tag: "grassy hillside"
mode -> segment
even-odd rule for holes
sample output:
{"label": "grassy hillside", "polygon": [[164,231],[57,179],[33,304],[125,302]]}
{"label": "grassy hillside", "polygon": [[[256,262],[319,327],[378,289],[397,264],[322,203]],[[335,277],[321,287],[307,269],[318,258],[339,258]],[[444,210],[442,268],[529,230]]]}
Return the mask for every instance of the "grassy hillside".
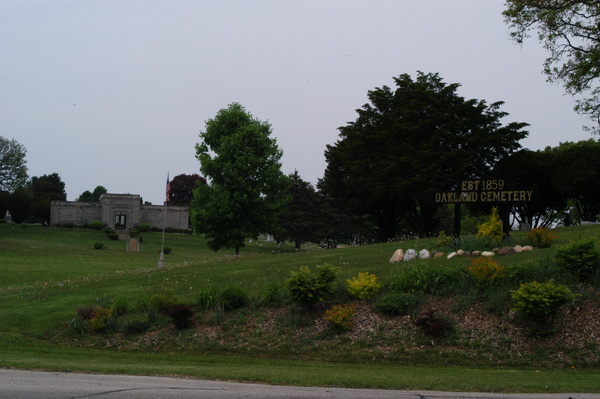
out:
{"label": "grassy hillside", "polygon": [[[599,306],[597,287],[573,282],[570,286],[579,294],[578,300],[568,308],[554,337],[528,337],[523,328],[509,319],[505,291],[495,294],[465,287],[422,295],[420,308],[412,313],[413,318],[430,305],[455,318],[456,327],[450,336],[432,339],[421,334],[410,324],[411,316],[384,317],[373,310],[372,302],[354,301],[345,294],[345,280],[367,271],[376,275],[386,288],[409,269],[427,270],[435,267],[464,270],[471,260],[467,258],[417,260],[392,265],[387,261],[397,248],[434,249],[437,239],[430,239],[326,250],[311,247],[297,253],[291,246],[258,241],[247,243],[238,261],[231,251],[212,252],[200,236],[167,233],[164,244],[172,248],[164,268],[156,267],[162,237],[161,233],[143,233],[140,253],[126,253],[124,242],[108,240],[102,231],[0,225],[0,366],[146,374],[173,374],[290,384],[401,388],[550,391],[598,391],[593,382],[599,380],[599,342],[593,331]],[[261,305],[260,299],[276,284],[281,284],[299,267],[326,264],[340,267],[336,294],[330,303],[307,312],[284,303],[274,306]],[[124,334],[125,323],[144,320],[148,301],[155,296],[169,297],[175,302],[195,305],[194,328],[176,331],[162,314],[147,333]],[[548,271],[556,248],[573,240],[600,236],[600,225],[560,229],[557,241],[549,248],[494,258],[504,267]],[[126,309],[115,331],[77,333],[68,323],[76,318],[78,309],[102,304]],[[225,312],[199,305],[208,292],[239,286],[251,296],[251,304],[240,310]],[[342,302],[354,302],[358,308],[354,328],[342,334],[328,330],[322,318],[325,307]],[[588,336],[581,342],[566,344],[565,336]],[[525,243],[524,233],[513,233],[512,243]],[[94,250],[94,242],[104,242],[108,250]],[[579,332],[564,326],[571,321],[577,321]]]}

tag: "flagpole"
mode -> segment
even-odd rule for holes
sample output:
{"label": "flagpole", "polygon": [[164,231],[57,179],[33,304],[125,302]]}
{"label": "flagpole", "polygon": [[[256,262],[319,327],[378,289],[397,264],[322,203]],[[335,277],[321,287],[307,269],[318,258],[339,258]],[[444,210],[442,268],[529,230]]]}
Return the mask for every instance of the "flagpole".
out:
{"label": "flagpole", "polygon": [[165,266],[164,255],[164,240],[165,236],[166,218],[167,204],[169,201],[170,189],[169,174],[169,172],[167,176],[166,193],[166,198],[164,203],[163,218],[163,226],[162,237],[161,250],[158,262],[158,267],[163,267]]}

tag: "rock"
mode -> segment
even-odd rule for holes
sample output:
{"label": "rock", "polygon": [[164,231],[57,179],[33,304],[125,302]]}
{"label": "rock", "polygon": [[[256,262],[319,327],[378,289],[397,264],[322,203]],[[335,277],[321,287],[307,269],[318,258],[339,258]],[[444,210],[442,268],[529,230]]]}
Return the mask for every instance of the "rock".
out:
{"label": "rock", "polygon": [[434,258],[439,258],[444,256],[446,254],[443,252],[436,252],[434,256]]}
{"label": "rock", "polygon": [[404,257],[404,253],[402,249],[397,249],[392,256],[389,261],[390,263],[394,263],[403,261]]}
{"label": "rock", "polygon": [[472,255],[470,251],[464,251],[464,252],[463,256],[466,257],[471,257],[471,255]]}
{"label": "rock", "polygon": [[481,256],[486,257],[491,257],[495,255],[495,252],[491,251],[483,251],[481,254]]}
{"label": "rock", "polygon": [[447,259],[451,259],[457,256],[457,253],[455,252],[450,253],[447,257]]}
{"label": "rock", "polygon": [[472,251],[472,253],[471,253],[473,257],[479,256],[481,255],[481,251],[479,251],[475,250],[477,251]]}
{"label": "rock", "polygon": [[404,257],[404,262],[409,261],[415,259],[416,259],[417,253],[416,255],[416,250],[412,249],[408,249]]}
{"label": "rock", "polygon": [[464,250],[460,249],[457,251],[456,252],[457,256],[463,256],[465,252]]}
{"label": "rock", "polygon": [[419,253],[418,255],[419,259],[427,259],[431,257],[431,256],[430,252],[426,249],[422,249]]}
{"label": "rock", "polygon": [[519,253],[523,252],[523,247],[519,245],[516,245],[516,246],[512,248],[514,249],[515,253]]}
{"label": "rock", "polygon": [[523,246],[523,252],[525,252],[532,251],[533,249],[533,247],[531,246]]}
{"label": "rock", "polygon": [[515,252],[515,250],[511,247],[503,247],[497,252],[499,256],[500,255],[507,255],[514,254]]}

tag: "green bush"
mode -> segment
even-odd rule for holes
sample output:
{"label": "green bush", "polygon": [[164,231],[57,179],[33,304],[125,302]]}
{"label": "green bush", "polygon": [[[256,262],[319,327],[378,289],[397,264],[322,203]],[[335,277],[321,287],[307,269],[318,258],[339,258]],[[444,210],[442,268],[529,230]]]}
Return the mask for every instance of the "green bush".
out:
{"label": "green bush", "polygon": [[479,257],[481,258],[472,259],[470,266],[468,267],[468,271],[480,286],[488,286],[493,285],[504,279],[508,276],[508,272],[506,268],[500,265],[494,260],[488,257]]}
{"label": "green bush", "polygon": [[259,298],[259,303],[262,305],[269,305],[274,306],[281,305],[284,301],[285,296],[283,290],[284,292],[284,286],[280,283],[272,282],[266,286],[262,292]]}
{"label": "green bush", "polygon": [[147,308],[155,309],[160,312],[168,310],[171,307],[177,302],[171,293],[161,293],[159,294],[155,294],[151,296],[146,305],[146,309]]}
{"label": "green bush", "polygon": [[96,242],[94,245],[94,249],[98,250],[102,250],[105,249],[105,245],[101,242]]}
{"label": "green bush", "polygon": [[218,289],[211,287],[199,290],[196,296],[196,305],[201,309],[207,309],[211,308],[217,304],[219,299],[219,294]]}
{"label": "green bush", "polygon": [[375,304],[375,309],[380,312],[387,315],[399,315],[408,314],[414,311],[418,306],[420,299],[418,295],[407,293],[389,293],[380,297]]}
{"label": "green bush", "polygon": [[168,246],[165,246],[163,249],[163,253],[166,255],[170,254],[172,252],[172,248]]}
{"label": "green bush", "polygon": [[357,274],[359,275],[348,280],[347,281],[348,289],[348,293],[352,296],[358,299],[362,300],[366,300],[372,298],[379,290],[383,285],[377,281],[377,277],[373,274],[366,272]]}
{"label": "green bush", "polygon": [[139,321],[130,321],[125,327],[125,333],[128,334],[138,334],[147,332],[151,327],[151,325],[149,322]]}
{"label": "green bush", "polygon": [[91,315],[90,321],[90,325],[93,330],[97,332],[103,331],[107,327],[108,319],[112,316],[113,312],[112,310],[104,307],[95,307]]}
{"label": "green bush", "polygon": [[97,230],[101,230],[103,227],[103,223],[100,221],[99,221],[96,220],[89,223],[89,228],[92,229]]}
{"label": "green bush", "polygon": [[151,228],[150,224],[146,223],[140,223],[138,227],[139,231],[142,232],[150,232]]}
{"label": "green bush", "polygon": [[249,301],[249,297],[245,291],[238,287],[231,287],[225,289],[220,293],[219,298],[219,302],[221,303],[225,310],[230,310],[240,308],[246,305]]}
{"label": "green bush", "polygon": [[292,296],[293,301],[305,307],[313,307],[318,303],[324,300],[333,293],[333,288],[332,284],[335,280],[340,268],[329,264],[317,265],[314,271],[305,266],[301,266],[299,271],[292,271],[290,278],[286,280],[286,285]]}
{"label": "green bush", "polygon": [[433,308],[426,309],[422,315],[413,321],[413,323],[416,327],[420,328],[423,333],[429,336],[442,337],[447,336],[450,332],[454,330],[454,322],[448,317],[439,315],[437,310]]}
{"label": "green bush", "polygon": [[563,246],[557,249],[555,256],[559,269],[570,272],[582,281],[588,281],[600,268],[600,252],[594,248],[594,239],[583,239],[585,240],[575,241],[566,246]]}
{"label": "green bush", "polygon": [[511,298],[513,305],[515,311],[526,320],[531,322],[538,327],[549,325],[552,321],[562,306],[574,299],[574,296],[567,286],[560,284],[556,284],[552,281],[541,283],[535,281],[521,284],[520,288],[511,292]]}

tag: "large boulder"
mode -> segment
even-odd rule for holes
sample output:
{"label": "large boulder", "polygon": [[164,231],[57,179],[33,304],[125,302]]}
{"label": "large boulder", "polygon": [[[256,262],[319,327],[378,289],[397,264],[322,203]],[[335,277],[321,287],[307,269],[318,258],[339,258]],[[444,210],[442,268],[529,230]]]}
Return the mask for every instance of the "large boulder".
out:
{"label": "large boulder", "polygon": [[416,252],[416,250],[412,249],[408,249],[406,253],[405,252],[404,260],[405,262],[408,261],[416,259],[417,255]]}
{"label": "large boulder", "polygon": [[394,263],[403,261],[404,257],[404,253],[402,249],[397,249],[392,256],[389,261],[390,263]]}
{"label": "large boulder", "polygon": [[512,247],[504,247],[497,251],[498,255],[507,255],[514,254],[515,252],[514,248]]}
{"label": "large boulder", "polygon": [[421,249],[423,250],[419,251],[419,256],[418,254],[419,259],[427,259],[431,257],[431,253],[426,249]]}

